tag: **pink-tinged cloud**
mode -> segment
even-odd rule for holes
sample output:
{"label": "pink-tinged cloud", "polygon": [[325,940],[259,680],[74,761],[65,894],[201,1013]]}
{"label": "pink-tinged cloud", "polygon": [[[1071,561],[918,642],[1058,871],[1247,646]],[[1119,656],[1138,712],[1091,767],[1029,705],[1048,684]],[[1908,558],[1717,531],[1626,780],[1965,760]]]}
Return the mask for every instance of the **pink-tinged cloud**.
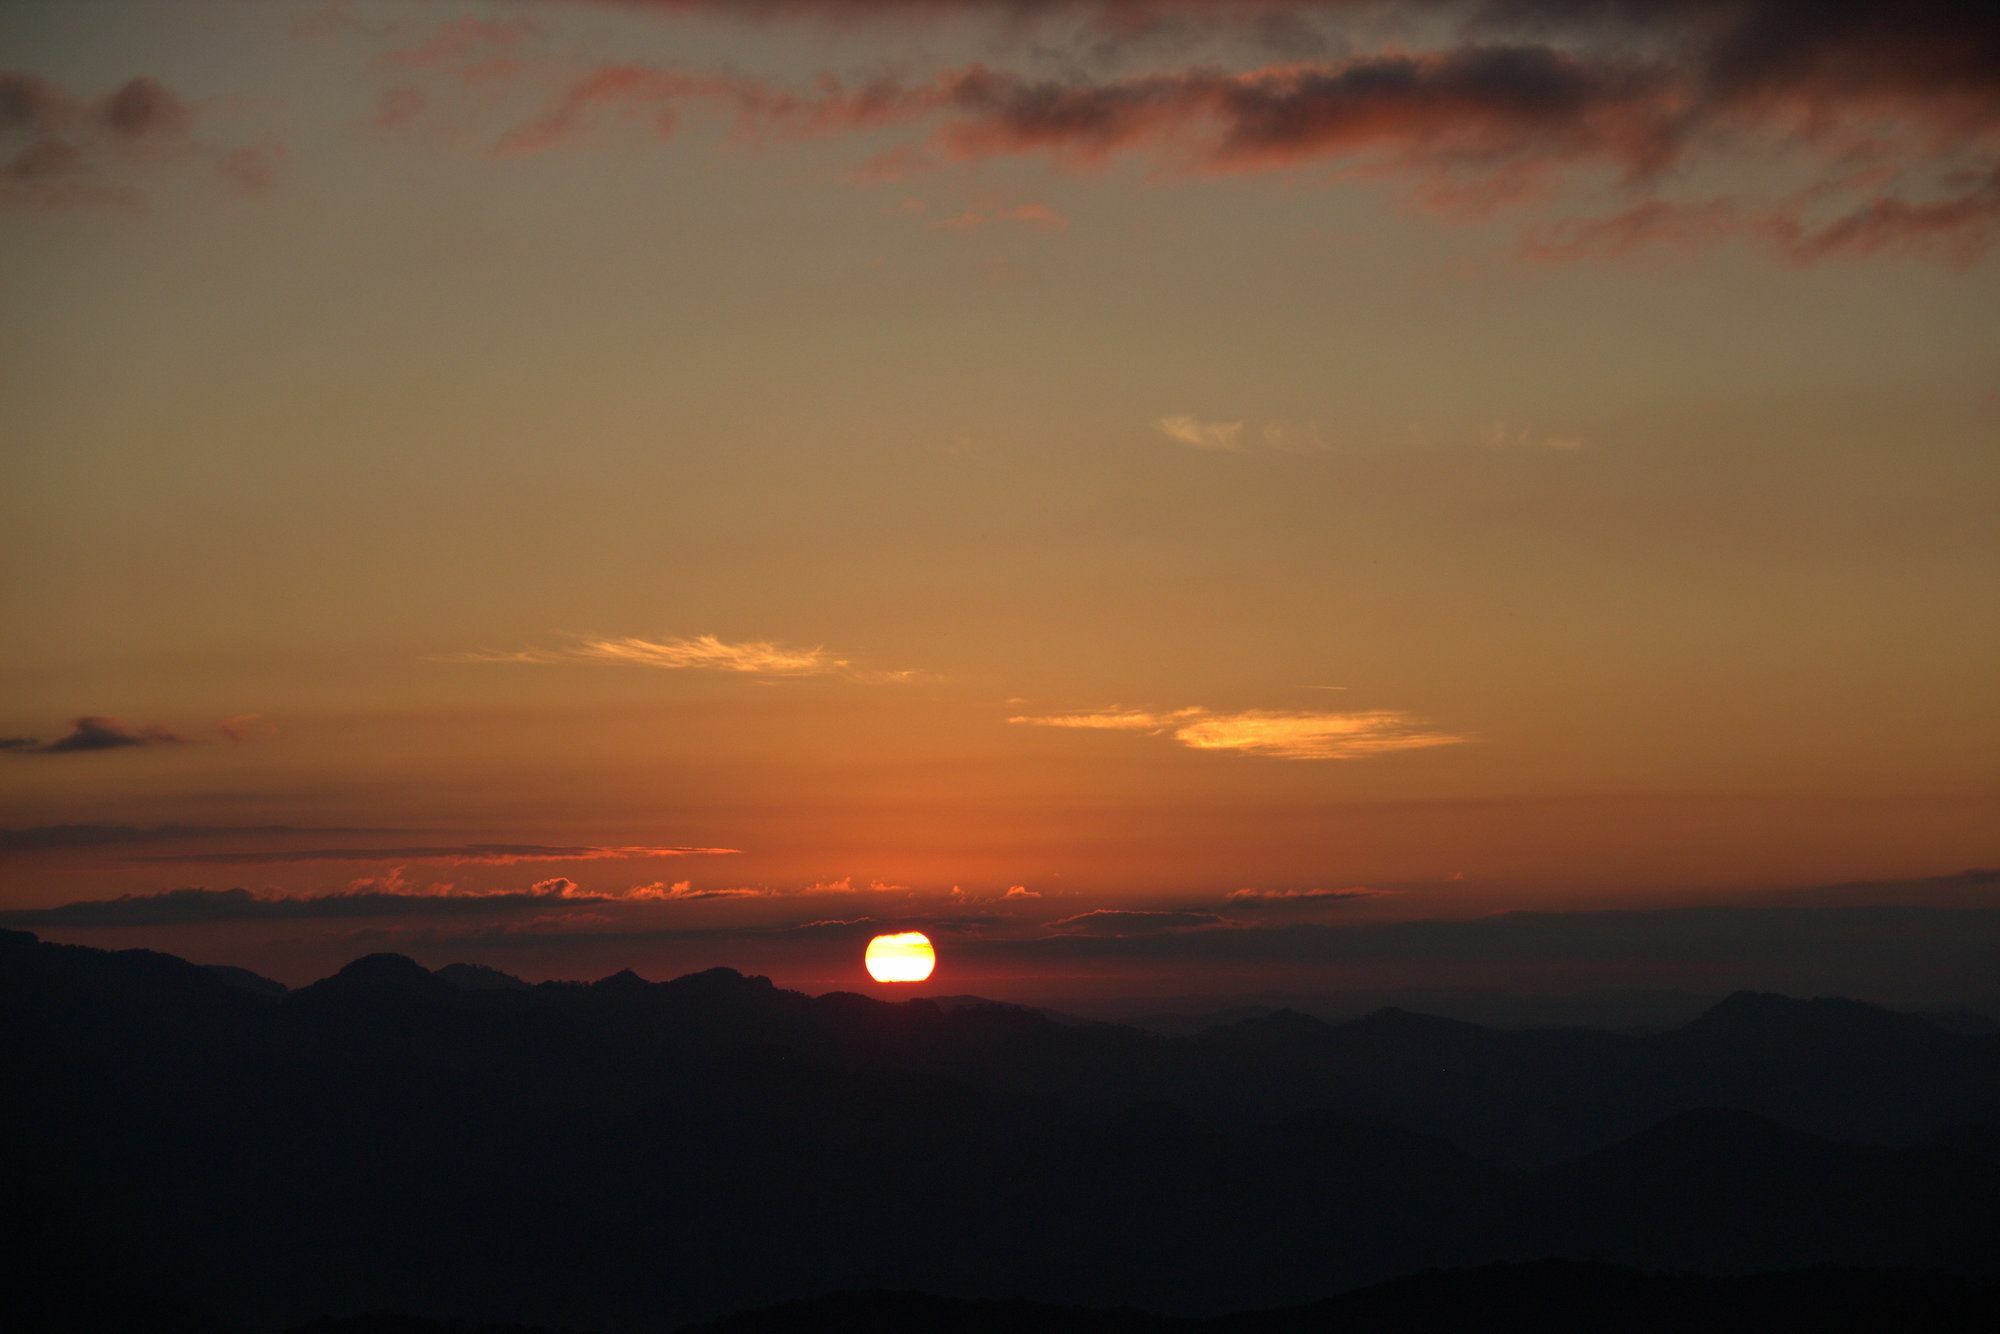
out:
{"label": "pink-tinged cloud", "polygon": [[[1891,250],[1907,251],[1962,267],[1988,253],[2000,228],[2000,166],[1988,171],[1961,174],[1941,193],[1917,199],[1879,193],[1831,215],[1815,214],[1810,198],[1795,197],[1769,206],[1717,199],[1686,203],[1650,199],[1606,216],[1569,219],[1531,232],[1520,247],[1525,257],[1542,260],[1615,259],[1649,248],[1696,250],[1729,240],[1770,245],[1792,262],[1804,266],[1831,259],[1863,259]],[[1823,198],[1824,190],[1806,193]]]}
{"label": "pink-tinged cloud", "polygon": [[266,193],[275,187],[289,161],[289,151],[283,144],[262,143],[239,147],[226,153],[218,160],[217,169],[226,181],[240,191],[250,194]]}
{"label": "pink-tinged cloud", "polygon": [[389,51],[382,59],[390,65],[413,70],[431,70],[463,66],[473,61],[505,56],[545,35],[544,29],[531,19],[517,18],[488,20],[473,16],[462,16],[444,23],[419,43]]}
{"label": "pink-tinged cloud", "polygon": [[[1172,27],[1185,66],[1107,78],[1093,72],[1114,64],[1082,46],[1062,77],[1033,76],[977,65],[856,85],[829,77],[791,91],[735,73],[702,75],[624,62],[571,76],[543,112],[504,134],[502,152],[525,152],[577,141],[613,118],[670,132],[690,106],[705,106],[733,120],[732,141],[750,143],[907,127],[914,142],[874,149],[854,178],[879,181],[992,157],[1037,155],[1074,168],[1139,157],[1159,176],[1308,170],[1327,180],[1392,184],[1411,207],[1468,222],[1615,184],[1621,205],[1538,228],[1523,247],[1541,259],[1620,255],[1645,246],[1702,247],[1741,236],[1801,263],[1902,251],[1964,262],[1990,245],[1998,211],[1983,181],[2000,169],[2000,10],[1953,0],[1911,0],[1895,5],[1718,0],[1650,5],[1579,5],[1570,0],[1443,0],[1400,8],[1367,0],[987,0],[658,0],[640,7],[781,22],[814,17],[839,23],[991,15],[1013,25],[1080,19],[1108,34]],[[1694,166],[1734,160],[1816,176],[1809,190],[1830,191],[1812,210],[1769,199],[1724,204],[1674,199],[1672,187]],[[1202,39],[1223,27],[1292,35],[1292,59],[1258,68],[1232,68],[1243,47],[1204,51]],[[465,26],[423,45],[426,60],[467,62],[496,42]],[[968,230],[996,220],[974,209],[933,225]],[[1842,183],[1858,166],[1884,177],[1868,194]]]}
{"label": "pink-tinged cloud", "polygon": [[421,89],[409,86],[397,86],[384,91],[377,101],[375,110],[368,120],[369,127],[381,133],[395,133],[412,125],[430,105],[430,96]]}
{"label": "pink-tinged cloud", "polygon": [[1051,233],[1067,232],[1070,224],[1065,216],[1045,204],[1031,202],[1012,205],[976,204],[948,218],[941,219],[931,224],[932,230],[964,233],[980,230],[999,224],[1013,224],[1029,230]]}

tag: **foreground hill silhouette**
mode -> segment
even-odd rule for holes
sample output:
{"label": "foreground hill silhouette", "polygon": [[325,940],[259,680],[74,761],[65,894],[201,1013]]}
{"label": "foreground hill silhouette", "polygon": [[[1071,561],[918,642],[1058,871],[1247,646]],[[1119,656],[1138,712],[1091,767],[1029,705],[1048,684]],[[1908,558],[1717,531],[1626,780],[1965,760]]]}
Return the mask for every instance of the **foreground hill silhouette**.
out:
{"label": "foreground hill silhouette", "polygon": [[789,1300],[874,1290],[1204,1317],[1312,1303],[1423,1270],[1559,1258],[1738,1276],[1819,1265],[1927,1270],[1980,1282],[2000,1275],[2000,1039],[1850,1002],[1735,995],[1683,1029],[1646,1038],[1578,1030],[1504,1032],[1392,1010],[1336,1025],[1285,1012],[1180,1038],[1060,1021],[1015,1006],[803,996],[722,968],[654,985],[625,972],[595,984],[514,985],[502,975],[376,954],[297,992],[157,954],[63,947],[0,932],[1,1155],[16,1192],[0,1246],[44,1290],[186,1315],[196,1328],[282,1328],[391,1310],[415,1318],[580,1329],[660,1329]]}

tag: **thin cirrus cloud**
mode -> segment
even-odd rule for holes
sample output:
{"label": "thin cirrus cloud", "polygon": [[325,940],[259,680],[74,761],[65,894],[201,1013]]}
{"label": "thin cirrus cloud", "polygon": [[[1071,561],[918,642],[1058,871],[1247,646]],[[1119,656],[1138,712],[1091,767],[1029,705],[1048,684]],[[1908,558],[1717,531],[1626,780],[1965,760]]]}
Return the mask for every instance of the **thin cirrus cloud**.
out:
{"label": "thin cirrus cloud", "polygon": [[1463,735],[1432,730],[1407,713],[1390,710],[1350,712],[1295,712],[1262,710],[1220,714],[1197,706],[1163,713],[1125,709],[1046,715],[1017,715],[1008,719],[1011,724],[1064,729],[1123,731],[1165,736],[1194,750],[1235,752],[1298,761],[1349,760],[1394,752],[1462,744],[1471,739]]}
{"label": "thin cirrus cloud", "polygon": [[915,679],[914,671],[865,670],[821,647],[792,648],[768,641],[729,642],[709,633],[693,637],[652,640],[637,637],[587,638],[567,647],[456,655],[450,661],[535,665],[593,663],[671,670],[712,671],[766,677],[832,677],[871,683],[895,683]]}
{"label": "thin cirrus cloud", "polygon": [[1168,438],[1193,449],[1217,452],[1239,452],[1243,447],[1243,439],[1246,423],[1242,421],[1204,421],[1188,415],[1171,415],[1158,419],[1157,429]]}
{"label": "thin cirrus cloud", "polygon": [[[631,125],[671,138],[692,109],[721,113],[739,145],[907,129],[908,140],[877,152],[889,178],[997,157],[1040,155],[1080,169],[1140,155],[1164,175],[1324,170],[1340,181],[1400,183],[1413,207],[1472,221],[1553,197],[1566,185],[1612,200],[1609,212],[1570,201],[1522,236],[1522,252],[1540,260],[1614,254],[1642,245],[1758,241],[1798,264],[1900,250],[1963,263],[1990,246],[1999,217],[2000,27],[1989,6],[1920,0],[1894,6],[1802,5],[1786,0],[1716,0],[1698,5],[1586,6],[1563,0],[1446,0],[1402,10],[1361,0],[983,0],[909,0],[869,6],[846,0],[779,0],[747,6],[707,0],[656,0],[652,13],[749,14],[762,21],[880,18],[989,15],[1013,25],[1080,16],[1107,35],[1174,29],[1187,66],[1102,78],[1074,60],[1058,78],[973,64],[856,84],[825,74],[799,91],[736,72],[712,73],[546,53],[532,24],[454,25],[397,58],[404,72],[488,88],[505,80],[542,105],[497,133],[499,155],[549,151]],[[1222,29],[1290,33],[1287,60],[1257,68],[1229,68],[1230,49],[1201,45]],[[1694,169],[1713,164],[1736,185],[1731,196],[1675,197]],[[422,106],[414,89],[385,111],[400,124]]]}
{"label": "thin cirrus cloud", "polygon": [[1197,910],[1159,910],[1098,909],[1049,922],[1046,927],[1054,935],[1124,937],[1213,928],[1224,924],[1224,919],[1212,912]]}
{"label": "thin cirrus cloud", "polygon": [[460,865],[504,866],[522,863],[616,861],[703,856],[739,855],[739,848],[657,845],[553,845],[480,843],[459,845],[268,850],[225,850],[139,856],[129,860],[150,864],[267,865],[318,863],[418,862]]}
{"label": "thin cirrus cloud", "polygon": [[[1162,436],[1192,450],[1232,454],[1262,453],[1308,455],[1361,452],[1373,448],[1387,448],[1390,441],[1346,441],[1330,438],[1315,421],[1266,420],[1255,425],[1246,420],[1203,420],[1190,415],[1169,415],[1157,419],[1154,426]],[[1488,451],[1568,453],[1583,449],[1586,443],[1576,435],[1550,433],[1528,426],[1496,421],[1478,432],[1446,434],[1434,443],[1433,433],[1414,423],[1410,429],[1411,438],[1424,447],[1474,445]]]}

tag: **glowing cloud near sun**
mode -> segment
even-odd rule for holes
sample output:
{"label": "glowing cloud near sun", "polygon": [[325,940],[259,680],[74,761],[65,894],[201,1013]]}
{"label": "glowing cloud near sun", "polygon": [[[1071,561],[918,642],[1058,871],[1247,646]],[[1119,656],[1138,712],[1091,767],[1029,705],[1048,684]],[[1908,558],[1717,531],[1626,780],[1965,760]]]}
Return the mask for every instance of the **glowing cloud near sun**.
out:
{"label": "glowing cloud near sun", "polygon": [[934,970],[936,961],[934,948],[927,936],[918,931],[876,936],[870,941],[865,954],[865,965],[872,979],[881,983],[915,983],[927,980]]}

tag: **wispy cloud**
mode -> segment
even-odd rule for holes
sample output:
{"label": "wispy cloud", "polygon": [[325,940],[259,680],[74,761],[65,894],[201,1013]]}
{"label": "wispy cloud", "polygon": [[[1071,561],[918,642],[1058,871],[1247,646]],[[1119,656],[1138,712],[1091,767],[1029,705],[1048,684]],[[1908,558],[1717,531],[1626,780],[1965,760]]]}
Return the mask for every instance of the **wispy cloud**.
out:
{"label": "wispy cloud", "polygon": [[1290,712],[1258,710],[1224,714],[1193,706],[1164,713],[1122,709],[1051,715],[1018,715],[1008,719],[1011,724],[1058,728],[1130,731],[1166,736],[1195,750],[1242,752],[1292,760],[1343,760],[1391,752],[1465,743],[1468,736],[1431,730],[1407,713],[1389,710],[1353,712]]}
{"label": "wispy cloud", "polygon": [[1241,450],[1246,423],[1242,421],[1204,421],[1188,415],[1171,415],[1159,419],[1156,425],[1163,434],[1178,443],[1195,449],[1218,452],[1237,452]]}
{"label": "wispy cloud", "polygon": [[447,846],[418,846],[263,850],[222,850],[134,857],[133,861],[154,864],[265,865],[304,863],[421,862],[460,865],[512,865],[527,862],[576,862],[735,855],[741,851],[733,848],[665,845],[554,845],[478,843]]}
{"label": "wispy cloud", "polygon": [[1179,722],[1205,715],[1206,711],[1199,708],[1189,708],[1163,713],[1112,706],[1102,710],[1050,715],[1016,715],[1007,720],[1013,724],[1083,730],[1133,731],[1155,733],[1163,732]]}
{"label": "wispy cloud", "polygon": [[[1160,434],[1184,446],[1206,452],[1235,454],[1350,455],[1406,449],[1410,442],[1400,437],[1359,438],[1330,432],[1313,420],[1273,420],[1205,421],[1189,416],[1168,416],[1154,423]],[[1413,424],[1409,433],[1423,449],[1569,452],[1584,448],[1585,442],[1579,435],[1547,431],[1531,426],[1497,422],[1481,427],[1428,427]]]}
{"label": "wispy cloud", "polygon": [[1193,749],[1237,751],[1294,760],[1333,760],[1358,758],[1388,752],[1462,744],[1468,737],[1428,730],[1406,713],[1384,710],[1353,713],[1294,713],[1259,710],[1204,717],[1175,729],[1174,738]]}
{"label": "wispy cloud", "polygon": [[930,224],[931,231],[971,232],[999,224],[1012,224],[1029,230],[1048,233],[1062,233],[1068,231],[1070,224],[1068,218],[1048,205],[1036,202],[1013,204],[989,203],[975,204],[952,216],[940,219]]}
{"label": "wispy cloud", "polygon": [[1497,450],[1539,450],[1566,452],[1582,449],[1585,443],[1576,436],[1544,433],[1528,426],[1518,426],[1500,422],[1492,425],[1483,436],[1481,442],[1486,448]]}
{"label": "wispy cloud", "polygon": [[1272,889],[1242,888],[1230,892],[1224,901],[1232,907],[1249,908],[1276,906],[1312,905],[1377,897],[1390,891],[1360,886],[1345,888]]}
{"label": "wispy cloud", "polygon": [[585,639],[569,646],[453,655],[452,661],[509,664],[597,663],[646,667],[665,670],[702,670],[771,677],[834,677],[874,683],[892,683],[915,679],[914,671],[865,670],[821,647],[792,648],[769,641],[730,642],[710,633],[693,637],[652,640],[635,637]]}
{"label": "wispy cloud", "polygon": [[1148,910],[1098,909],[1049,922],[1048,929],[1054,934],[1105,936],[1127,936],[1181,931],[1222,925],[1223,919],[1215,913],[1196,910]]}

